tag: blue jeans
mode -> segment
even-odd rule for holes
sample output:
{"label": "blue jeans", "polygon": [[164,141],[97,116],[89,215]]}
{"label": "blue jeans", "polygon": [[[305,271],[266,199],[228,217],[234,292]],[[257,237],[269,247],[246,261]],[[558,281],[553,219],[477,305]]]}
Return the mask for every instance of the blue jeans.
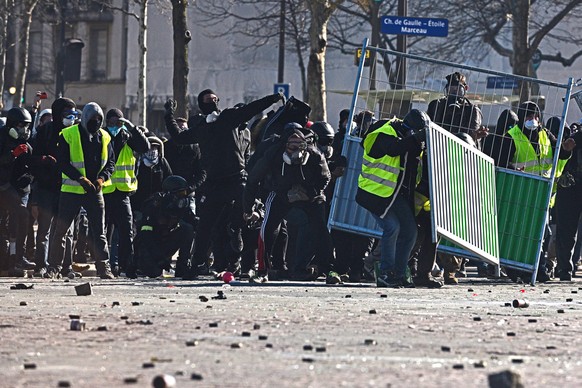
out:
{"label": "blue jeans", "polygon": [[401,278],[405,276],[405,270],[414,245],[417,237],[417,224],[411,206],[403,195],[398,195],[391,207],[383,219],[374,214],[374,219],[376,219],[383,231],[381,242],[381,253],[380,268],[382,272],[388,273],[392,273],[394,278]]}

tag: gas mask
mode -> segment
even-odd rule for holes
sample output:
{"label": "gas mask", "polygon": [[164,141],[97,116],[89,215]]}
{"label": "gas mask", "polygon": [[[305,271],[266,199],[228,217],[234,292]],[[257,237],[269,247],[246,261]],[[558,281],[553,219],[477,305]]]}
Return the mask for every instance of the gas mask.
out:
{"label": "gas mask", "polygon": [[144,164],[148,167],[151,167],[157,165],[159,161],[159,152],[157,148],[152,148],[143,154],[143,160]]}
{"label": "gas mask", "polygon": [[28,123],[19,123],[14,127],[9,129],[9,136],[13,138],[14,139],[18,139],[26,141],[30,138],[31,133],[30,128],[30,124]]}
{"label": "gas mask", "polygon": [[449,105],[454,103],[459,99],[464,97],[466,92],[466,88],[465,85],[461,84],[455,84],[457,85],[452,85],[447,87],[447,101]]}
{"label": "gas mask", "polygon": [[333,153],[333,147],[330,145],[325,145],[323,146],[318,144],[318,148],[322,153],[324,156],[326,160],[328,160],[332,157]]}
{"label": "gas mask", "polygon": [[537,119],[531,119],[533,120],[528,120],[524,122],[524,128],[530,131],[534,131],[535,130],[539,127],[539,123]]}
{"label": "gas mask", "polygon": [[294,139],[288,142],[286,148],[285,152],[283,154],[283,159],[286,164],[291,165],[305,165],[309,157],[309,153],[307,151],[307,143],[304,141],[298,141]]}

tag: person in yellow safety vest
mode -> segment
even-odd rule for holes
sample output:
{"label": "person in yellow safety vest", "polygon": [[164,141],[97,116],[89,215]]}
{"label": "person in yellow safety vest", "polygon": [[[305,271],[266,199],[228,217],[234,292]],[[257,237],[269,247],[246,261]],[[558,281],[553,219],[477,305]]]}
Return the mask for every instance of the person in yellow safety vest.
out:
{"label": "person in yellow safety vest", "polygon": [[371,125],[362,141],[364,150],[362,168],[358,181],[356,201],[359,205],[370,211],[382,229],[380,266],[376,274],[377,287],[397,287],[414,286],[406,275],[407,263],[417,235],[417,230],[413,207],[414,196],[419,158],[423,148],[427,129],[431,121],[425,112],[413,109],[402,119],[381,120]]}
{"label": "person in yellow safety vest", "polygon": [[[135,268],[133,261],[133,215],[130,200],[130,196],[137,190],[138,182],[136,174],[136,158],[134,153],[142,154],[148,151],[151,145],[144,133],[137,127],[123,117],[123,113],[118,108],[111,108],[106,115],[106,128],[111,137],[116,161],[115,170],[111,177],[109,185],[103,189],[105,202],[107,234],[111,253],[110,260],[113,273],[117,275],[124,273],[129,277],[136,277]],[[113,234],[116,230],[118,246],[114,246]]]}
{"label": "person in yellow safety vest", "polygon": [[53,238],[49,247],[49,266],[46,277],[53,278],[59,278],[63,263],[65,244],[65,236],[70,226],[82,207],[86,210],[90,228],[97,275],[103,279],[114,279],[109,262],[109,253],[105,233],[104,216],[105,208],[102,189],[110,184],[109,179],[113,173],[115,165],[114,154],[110,135],[101,128],[104,120],[103,111],[97,103],[91,102],[84,107],[80,124],[76,124],[65,128],[60,133],[57,148],[57,164],[62,174],[61,192],[58,207],[58,215]]}
{"label": "person in yellow safety vest", "polygon": [[[518,123],[508,131],[506,136],[513,140],[501,156],[498,165],[502,167],[510,168],[531,174],[549,178],[553,167],[554,151],[557,144],[557,138],[542,126],[541,111],[537,104],[531,101],[527,101],[520,104],[518,108]],[[571,156],[571,152],[575,145],[574,139],[566,139],[562,143],[558,157],[558,163],[556,169],[556,177],[560,175],[567,161]],[[550,279],[546,267],[545,254],[542,254],[538,268],[537,280],[542,282]]]}

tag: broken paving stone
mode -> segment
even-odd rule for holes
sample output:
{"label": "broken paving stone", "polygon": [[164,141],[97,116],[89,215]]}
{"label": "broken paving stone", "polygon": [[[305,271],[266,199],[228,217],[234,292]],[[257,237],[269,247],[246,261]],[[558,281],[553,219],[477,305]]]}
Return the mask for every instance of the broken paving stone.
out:
{"label": "broken paving stone", "polygon": [[441,351],[446,352],[450,352],[451,350],[452,349],[448,346],[441,346]]}
{"label": "broken paving stone", "polygon": [[242,344],[240,343],[232,343],[230,347],[234,349],[237,349],[242,348]]}
{"label": "broken paving stone", "polygon": [[345,298],[352,298],[352,296],[348,294],[349,295],[345,295]]}
{"label": "broken paving stone", "polygon": [[250,334],[252,333],[248,332],[245,331],[240,334],[244,337],[249,337],[252,335]]}
{"label": "broken paving stone", "polygon": [[97,331],[108,331],[108,330],[107,326],[99,326],[97,329]]}
{"label": "broken paving stone", "polygon": [[21,306],[27,306],[27,302],[26,301],[22,301],[18,304]]}
{"label": "broken paving stone", "polygon": [[134,300],[131,304],[133,305],[131,306],[136,306],[143,305],[143,302],[135,301]]}
{"label": "broken paving stone", "polygon": [[383,298],[387,298],[387,294],[381,294],[380,297]]}
{"label": "broken paving stone", "polygon": [[34,363],[26,363],[23,365],[24,369],[36,369],[37,365]]}
{"label": "broken paving stone", "polygon": [[579,292],[576,290],[572,290],[571,292],[572,294],[576,294]]}
{"label": "broken paving stone", "polygon": [[464,369],[464,365],[462,364],[455,364],[451,367],[454,369]]}
{"label": "broken paving stone", "polygon": [[175,300],[169,300],[170,303],[175,303]]}
{"label": "broken paving stone", "polygon": [[224,295],[223,291],[219,291],[221,290],[217,291],[217,296],[212,297],[213,300],[222,300],[227,299],[226,295]]}
{"label": "broken paving stone", "polygon": [[564,313],[566,312],[562,309],[558,309],[557,312],[558,313]]}
{"label": "broken paving stone", "polygon": [[13,286],[10,287],[11,290],[18,290],[33,289],[34,285],[32,285],[28,286],[22,283],[18,283]]}
{"label": "broken paving stone", "polygon": [[371,309],[370,311],[369,309],[369,314],[376,314],[377,313],[375,309]]}
{"label": "broken paving stone", "polygon": [[144,325],[153,325],[153,323],[151,320],[147,319],[148,320],[143,319],[142,320],[136,321],[134,321],[126,320],[126,324],[131,325],[135,324]]}
{"label": "broken paving stone", "polygon": [[489,388],[525,388],[521,381],[521,376],[516,372],[512,370],[506,370],[501,372],[488,375]]}
{"label": "broken paving stone", "polygon": [[120,302],[116,301],[115,301],[113,302],[112,303],[112,307],[119,306],[120,306]]}
{"label": "broken paving stone", "polygon": [[273,344],[269,343],[268,343],[264,346],[267,348],[273,348]]}
{"label": "broken paving stone", "polygon": [[151,362],[147,362],[142,364],[142,368],[145,369],[154,368],[155,366],[155,364]]}
{"label": "broken paving stone", "polygon": [[314,359],[309,357],[303,357],[302,360],[302,362],[310,363],[314,362]]}
{"label": "broken paving stone", "polygon": [[364,344],[367,345],[377,345],[377,344],[376,340],[372,339],[365,339]]}
{"label": "broken paving stone", "polygon": [[503,305],[506,307],[512,307],[512,303],[508,302],[507,302]]}
{"label": "broken paving stone", "polygon": [[549,345],[545,347],[547,348],[545,349],[550,350],[555,350],[558,348],[555,346]]}
{"label": "broken paving stone", "polygon": [[476,316],[472,318],[474,319],[472,320],[477,321],[481,321],[481,317],[477,316]]}
{"label": "broken paving stone", "polygon": [[124,320],[128,320],[128,316],[121,316],[120,319]]}
{"label": "broken paving stone", "polygon": [[186,342],[186,346],[190,347],[197,346],[199,344],[198,341],[194,340],[191,340]]}
{"label": "broken paving stone", "polygon": [[474,292],[475,291],[471,288],[470,288],[466,291],[470,292]]}
{"label": "broken paving stone", "polygon": [[308,351],[309,351],[313,350],[313,346],[311,345],[304,345],[303,348],[303,350]]}
{"label": "broken paving stone", "polygon": [[216,322],[211,322],[210,324],[209,322],[209,327],[218,327],[218,323]]}
{"label": "broken paving stone", "polygon": [[521,382],[521,376],[517,373],[513,371],[507,370],[498,373],[490,374],[488,377],[489,387],[494,388],[523,388],[523,384]]}
{"label": "broken paving stone", "polygon": [[92,288],[91,283],[87,282],[88,283],[85,283],[75,286],[75,289],[77,296],[87,296],[92,295]]}
{"label": "broken paving stone", "polygon": [[254,330],[256,330],[260,329],[261,325],[260,327],[260,324],[254,324],[253,327]]}
{"label": "broken paving stone", "polygon": [[136,384],[138,382],[138,378],[136,377],[127,377],[123,379],[124,384]]}
{"label": "broken paving stone", "polygon": [[320,347],[316,347],[316,352],[326,352],[326,347],[322,347],[324,346]]}
{"label": "broken paving stone", "polygon": [[259,335],[258,339],[261,340],[267,340],[268,338],[268,336],[264,335]]}
{"label": "broken paving stone", "polygon": [[208,302],[209,299],[205,296],[201,295],[200,297],[199,295],[199,300],[202,302]]}
{"label": "broken paving stone", "polygon": [[546,294],[549,293],[551,292],[549,291],[551,290],[547,289],[542,292]]}
{"label": "broken paving stone", "polygon": [[69,319],[80,319],[80,315],[76,314],[69,314]]}
{"label": "broken paving stone", "polygon": [[512,337],[516,336],[516,333],[514,332],[507,332],[507,334],[506,332],[507,336],[511,336]]}
{"label": "broken paving stone", "polygon": [[59,381],[57,386],[60,388],[67,388],[71,387],[71,383],[68,381],[66,381],[62,380],[64,381]]}
{"label": "broken paving stone", "polygon": [[190,379],[193,380],[203,380],[203,376],[200,374],[196,373],[192,373]]}
{"label": "broken paving stone", "polygon": [[528,323],[536,323],[537,321],[537,319],[530,318],[529,320],[528,318]]}
{"label": "broken paving stone", "polygon": [[152,386],[155,388],[172,388],[176,386],[176,380],[174,376],[167,374],[162,374],[164,375],[159,375],[154,377],[152,381]]}
{"label": "broken paving stone", "polygon": [[571,302],[574,300],[571,298],[566,298],[566,302]]}
{"label": "broken paving stone", "polygon": [[207,305],[206,308],[208,309],[212,309],[213,308],[212,305]]}
{"label": "broken paving stone", "polygon": [[525,361],[523,359],[519,358],[514,358],[510,360],[512,361],[511,362],[515,364],[521,364]]}
{"label": "broken paving stone", "polygon": [[485,368],[487,364],[485,363],[487,362],[480,360],[482,361],[478,361],[474,363],[474,367],[477,368]]}

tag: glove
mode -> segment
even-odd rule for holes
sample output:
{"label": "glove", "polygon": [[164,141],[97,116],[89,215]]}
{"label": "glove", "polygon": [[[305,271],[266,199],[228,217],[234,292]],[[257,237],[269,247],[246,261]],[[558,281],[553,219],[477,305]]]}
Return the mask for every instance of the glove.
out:
{"label": "glove", "polygon": [[91,181],[85,177],[80,177],[78,180],[78,181],[85,191],[87,193],[94,193],[96,192],[96,188],[95,187]]}
{"label": "glove", "polygon": [[174,100],[170,98],[171,99],[168,99],[164,105],[165,110],[169,113],[174,114],[175,111],[177,107],[177,102]]}
{"label": "glove", "polygon": [[53,156],[49,155],[44,155],[43,157],[42,155],[41,162],[44,164],[55,165],[57,161],[56,160]]}
{"label": "glove", "polygon": [[279,101],[283,101],[283,104],[285,101],[285,97],[283,93],[279,92],[280,93],[273,94],[274,103]]}
{"label": "glove", "polygon": [[98,193],[101,191],[103,185],[103,181],[104,182],[102,178],[98,178],[93,184],[95,189],[95,192]]}
{"label": "glove", "polygon": [[23,154],[28,152],[28,146],[25,144],[20,144],[12,150],[12,154],[14,157],[18,157]]}
{"label": "glove", "polygon": [[422,143],[422,142],[426,141],[426,131],[424,128],[416,131],[412,134],[418,143]]}
{"label": "glove", "polygon": [[133,130],[135,128],[134,124],[130,121],[124,118],[119,118],[118,120],[119,122],[124,124],[128,130]]}
{"label": "glove", "polygon": [[33,179],[33,176],[29,174],[23,174],[23,175],[19,177],[16,181],[16,187],[22,189],[28,186],[32,183]]}

